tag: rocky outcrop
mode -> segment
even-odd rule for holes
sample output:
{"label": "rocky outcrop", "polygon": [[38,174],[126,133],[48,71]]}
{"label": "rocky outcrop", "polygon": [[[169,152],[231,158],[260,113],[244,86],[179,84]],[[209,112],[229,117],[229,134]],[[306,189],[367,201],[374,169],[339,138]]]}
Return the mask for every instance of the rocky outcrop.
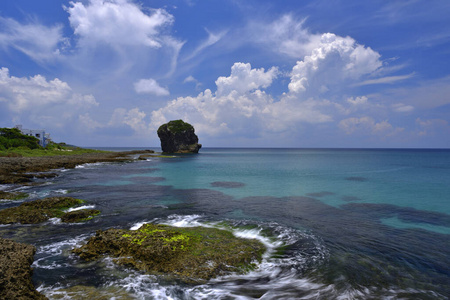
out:
{"label": "rocky outcrop", "polygon": [[11,240],[0,238],[0,299],[47,299],[45,296],[36,291],[32,281],[32,270],[30,267],[33,261],[33,257],[36,250],[34,246],[15,242]]}
{"label": "rocky outcrop", "polygon": [[198,143],[198,138],[196,134],[193,126],[181,120],[174,120],[160,126],[157,132],[159,139],[160,137],[162,151],[166,153],[197,153],[202,146],[202,145]]}
{"label": "rocky outcrop", "polygon": [[88,220],[100,213],[98,210],[92,210],[88,209],[70,212],[65,212],[66,209],[82,204],[85,201],[69,197],[52,197],[48,198],[22,203],[20,206],[0,210],[0,224],[11,224],[15,223],[28,224],[35,224],[44,222],[55,217],[60,217],[63,222],[78,222]]}
{"label": "rocky outcrop", "polygon": [[146,224],[137,230],[109,229],[105,231],[100,230],[83,246],[72,251],[84,259],[91,260],[100,258],[107,254],[116,258],[116,263],[132,266],[143,271],[153,274],[163,274],[177,278],[187,282],[195,281],[197,282],[207,280],[211,278],[228,274],[232,272],[242,273],[250,270],[255,267],[254,263],[261,260],[262,256],[266,249],[262,243],[256,240],[235,237],[231,232],[214,228],[197,227],[183,228],[154,224]]}

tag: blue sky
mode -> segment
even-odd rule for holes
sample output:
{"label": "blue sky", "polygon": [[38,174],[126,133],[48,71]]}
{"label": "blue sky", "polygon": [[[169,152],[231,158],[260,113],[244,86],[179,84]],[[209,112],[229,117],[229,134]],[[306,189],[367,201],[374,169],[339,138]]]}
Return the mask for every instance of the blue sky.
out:
{"label": "blue sky", "polygon": [[20,123],[26,128],[44,128],[54,140],[84,146],[159,146],[156,129],[169,120],[182,119],[194,125],[201,143],[208,147],[411,147],[450,148],[450,0],[361,1],[331,0],[300,1],[174,0],[155,1],[141,0],[87,0],[69,1],[1,0],[0,5],[0,127],[11,127]]}

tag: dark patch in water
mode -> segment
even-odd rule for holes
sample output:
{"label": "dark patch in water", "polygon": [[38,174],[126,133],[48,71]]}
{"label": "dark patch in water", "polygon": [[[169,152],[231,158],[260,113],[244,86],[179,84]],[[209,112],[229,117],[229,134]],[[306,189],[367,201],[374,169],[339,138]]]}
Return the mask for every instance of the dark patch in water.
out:
{"label": "dark patch in water", "polygon": [[363,200],[361,198],[354,196],[342,196],[341,198],[342,200],[348,202],[359,201]]}
{"label": "dark patch in water", "polygon": [[222,181],[221,181],[211,182],[211,186],[215,187],[232,188],[239,188],[245,186],[245,184],[241,182]]}
{"label": "dark patch in water", "polygon": [[449,215],[437,212],[419,210],[412,208],[405,207],[401,207],[389,204],[360,203],[354,203],[350,204],[346,204],[341,207],[350,210],[354,212],[358,212],[367,214],[376,219],[395,217],[405,222],[414,223],[424,223],[432,225],[443,226],[450,227],[450,217]]}
{"label": "dark patch in water", "polygon": [[326,191],[321,191],[323,192],[307,193],[309,194],[305,194],[310,197],[316,197],[318,198],[328,196],[335,195],[335,193]]}
{"label": "dark patch in water", "polygon": [[363,182],[368,181],[368,178],[356,176],[351,176],[353,177],[346,177],[345,180],[359,182]]}
{"label": "dark patch in water", "polygon": [[[407,230],[397,229],[385,226],[379,222],[379,215],[373,212],[374,206],[365,206],[365,204],[348,204],[342,209],[329,206],[316,199],[304,197],[286,197],[282,198],[268,197],[249,197],[237,201],[244,214],[254,216],[266,220],[283,220],[284,224],[296,228],[308,228],[323,239],[331,255],[327,264],[312,271],[310,275],[330,284],[334,284],[338,290],[344,290],[351,286],[355,288],[362,286],[370,287],[378,291],[387,290],[393,286],[398,288],[436,291],[443,295],[449,295],[450,287],[446,283],[450,277],[450,240],[446,235],[415,229]],[[393,210],[397,212],[403,209],[394,205],[376,210],[384,217]],[[404,296],[408,298],[433,299],[421,293]],[[447,215],[441,215],[441,220]],[[434,217],[438,215],[431,213]],[[440,297],[433,298],[444,299]]]}

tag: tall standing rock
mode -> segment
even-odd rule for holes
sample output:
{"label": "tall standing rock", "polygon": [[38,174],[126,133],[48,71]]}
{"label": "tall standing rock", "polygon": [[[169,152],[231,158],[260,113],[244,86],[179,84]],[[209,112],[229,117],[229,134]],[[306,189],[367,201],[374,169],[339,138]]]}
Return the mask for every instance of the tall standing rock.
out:
{"label": "tall standing rock", "polygon": [[159,139],[160,137],[162,151],[166,153],[197,153],[202,146],[202,145],[198,143],[198,138],[196,134],[193,126],[187,123],[182,120],[174,120],[160,126],[157,132]]}

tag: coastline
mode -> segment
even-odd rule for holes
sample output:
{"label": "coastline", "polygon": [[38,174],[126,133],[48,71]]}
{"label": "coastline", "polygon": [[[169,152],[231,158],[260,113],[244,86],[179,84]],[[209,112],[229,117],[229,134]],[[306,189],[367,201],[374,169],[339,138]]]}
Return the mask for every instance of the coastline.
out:
{"label": "coastline", "polygon": [[87,163],[108,162],[118,162],[131,160],[133,155],[153,153],[153,150],[134,150],[136,151],[113,152],[88,153],[73,155],[44,156],[38,157],[0,157],[0,184],[26,184],[32,182],[33,178],[39,177],[41,178],[57,176],[54,174],[35,174],[37,173],[48,172],[55,169],[64,168],[69,169],[74,168],[78,165]]}

